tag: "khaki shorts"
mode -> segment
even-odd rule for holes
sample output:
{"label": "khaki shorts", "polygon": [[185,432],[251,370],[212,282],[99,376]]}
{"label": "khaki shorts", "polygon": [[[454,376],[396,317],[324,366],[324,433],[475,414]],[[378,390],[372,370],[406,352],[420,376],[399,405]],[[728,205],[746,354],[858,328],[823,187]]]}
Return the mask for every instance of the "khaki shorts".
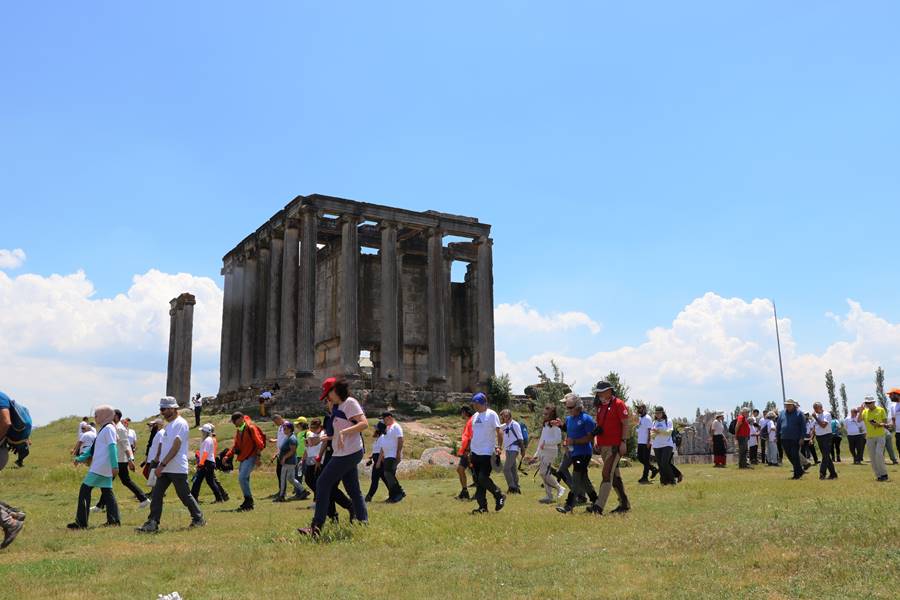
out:
{"label": "khaki shorts", "polygon": [[599,446],[600,454],[605,466],[608,461],[614,461],[614,470],[610,473],[614,477],[620,477],[620,473],[618,465],[620,458],[618,451],[618,446]]}

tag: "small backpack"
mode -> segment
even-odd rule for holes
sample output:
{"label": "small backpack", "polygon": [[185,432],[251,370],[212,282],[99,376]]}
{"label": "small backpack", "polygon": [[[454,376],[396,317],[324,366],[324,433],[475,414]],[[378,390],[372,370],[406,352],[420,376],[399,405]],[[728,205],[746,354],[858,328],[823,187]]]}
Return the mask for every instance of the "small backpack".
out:
{"label": "small backpack", "polygon": [[730,423],[728,428],[728,432],[733,435],[737,434],[736,433],[737,420],[733,419]]}
{"label": "small backpack", "polygon": [[1,391],[0,396],[3,396],[9,403],[10,407],[9,409],[11,421],[11,426],[8,430],[6,436],[8,442],[15,446],[20,446],[26,444],[32,432],[32,419],[29,410],[23,405],[10,398]]}
{"label": "small backpack", "polygon": [[529,444],[530,440],[530,436],[528,428],[525,423],[520,423],[521,433],[522,431],[522,436],[523,450],[527,448]]}

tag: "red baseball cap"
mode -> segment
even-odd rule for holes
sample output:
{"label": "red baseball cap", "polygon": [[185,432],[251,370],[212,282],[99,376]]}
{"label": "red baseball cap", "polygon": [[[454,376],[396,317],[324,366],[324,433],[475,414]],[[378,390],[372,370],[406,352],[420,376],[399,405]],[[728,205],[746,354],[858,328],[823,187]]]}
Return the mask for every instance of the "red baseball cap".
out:
{"label": "red baseball cap", "polygon": [[323,381],[322,386],[322,393],[320,397],[320,402],[326,398],[337,382],[337,377],[332,377]]}

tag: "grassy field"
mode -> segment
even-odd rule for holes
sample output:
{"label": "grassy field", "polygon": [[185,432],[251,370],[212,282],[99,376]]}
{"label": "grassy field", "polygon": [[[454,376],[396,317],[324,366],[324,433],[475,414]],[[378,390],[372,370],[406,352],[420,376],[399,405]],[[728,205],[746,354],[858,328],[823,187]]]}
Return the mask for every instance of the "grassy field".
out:
{"label": "grassy field", "polygon": [[[471,504],[452,500],[458,486],[455,478],[418,477],[405,483],[409,499],[396,507],[377,502],[370,505],[370,527],[329,527],[325,542],[304,541],[293,531],[311,520],[310,502],[275,504],[261,499],[275,491],[274,473],[267,465],[253,475],[258,510],[247,514],[229,512],[241,501],[235,473],[220,476],[233,498],[229,506],[202,504],[209,525],[202,530],[188,530],[189,518],[172,491],[167,498],[160,535],[146,537],[132,532],[148,515],[117,487],[124,527],[101,529],[102,515],[92,515],[91,530],[71,533],[64,526],[73,520],[78,487],[85,471],[67,461],[77,421],[69,418],[36,431],[26,468],[0,471],[0,498],[28,512],[25,529],[14,544],[0,553],[0,599],[151,598],[177,590],[187,600],[210,598],[455,598],[876,598],[897,598],[900,575],[900,467],[890,467],[893,483],[876,484],[869,468],[839,464],[840,479],[829,483],[812,476],[800,482],[788,481],[788,469],[761,468],[746,472],[685,465],[685,482],[675,489],[635,485],[636,469],[624,472],[634,511],[625,517],[564,516],[536,502],[543,494],[531,477],[522,483],[526,494],[512,499],[502,513],[470,517]],[[450,417],[434,418],[434,429],[451,433],[456,426]],[[223,417],[214,419],[225,443],[233,430]],[[409,445],[420,450],[428,443],[416,433]],[[146,427],[136,427],[145,441]],[[212,500],[205,487],[201,499]]]}

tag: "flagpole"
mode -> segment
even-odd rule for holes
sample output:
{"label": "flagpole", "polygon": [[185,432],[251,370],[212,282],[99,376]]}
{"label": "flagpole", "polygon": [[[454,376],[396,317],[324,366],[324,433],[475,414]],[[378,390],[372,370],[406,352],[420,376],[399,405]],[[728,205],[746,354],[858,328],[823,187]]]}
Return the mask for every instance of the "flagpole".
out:
{"label": "flagpole", "polygon": [[779,365],[783,398],[783,402],[786,401],[786,397],[784,377],[782,354],[780,341],[780,337],[777,314],[777,309],[773,300],[773,308],[775,323],[776,335],[778,350]]}

